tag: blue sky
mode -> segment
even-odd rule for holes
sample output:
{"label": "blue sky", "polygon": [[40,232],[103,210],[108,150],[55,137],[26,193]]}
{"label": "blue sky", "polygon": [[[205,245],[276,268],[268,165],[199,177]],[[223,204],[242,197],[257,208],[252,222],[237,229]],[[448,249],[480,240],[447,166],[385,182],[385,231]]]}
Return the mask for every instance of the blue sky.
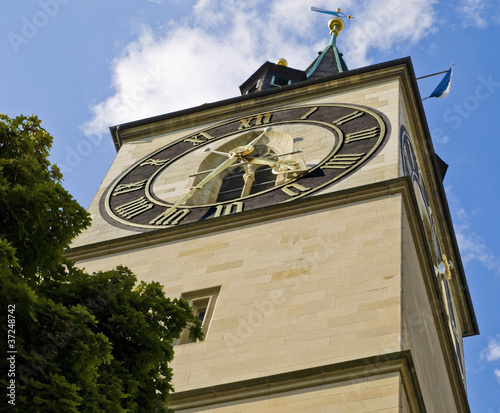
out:
{"label": "blue sky", "polygon": [[[451,63],[455,64],[451,91],[446,99],[428,99],[424,104],[436,151],[450,166],[444,182],[480,329],[482,335],[465,339],[469,400],[473,412],[500,413],[500,243],[498,229],[500,221],[498,180],[500,176],[498,111],[500,104],[500,57],[498,51],[500,36],[500,13],[497,0],[458,0],[454,2],[431,0],[359,0],[355,1],[277,0],[152,0],[108,1],[42,0],[27,2],[7,1],[0,16],[1,52],[0,112],[10,116],[35,114],[43,120],[43,126],[55,137],[51,158],[65,172],[64,186],[87,208],[115,155],[108,126],[182,109],[239,95],[238,87],[263,63],[285,57],[291,67],[304,70],[328,41],[327,16],[309,11],[311,6],[333,9],[339,7],[356,17],[348,22],[337,43],[350,69],[411,55],[417,77],[448,69]],[[421,94],[426,97],[439,82],[440,76],[419,81]]]}

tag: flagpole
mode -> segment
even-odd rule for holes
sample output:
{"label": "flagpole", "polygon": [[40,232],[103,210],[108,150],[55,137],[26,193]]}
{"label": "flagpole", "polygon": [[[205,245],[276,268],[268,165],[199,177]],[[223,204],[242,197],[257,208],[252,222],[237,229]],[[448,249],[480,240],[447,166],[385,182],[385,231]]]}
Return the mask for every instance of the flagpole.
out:
{"label": "flagpole", "polygon": [[432,74],[416,78],[416,80],[418,80],[434,76],[446,73],[449,71],[447,70],[439,72]]}

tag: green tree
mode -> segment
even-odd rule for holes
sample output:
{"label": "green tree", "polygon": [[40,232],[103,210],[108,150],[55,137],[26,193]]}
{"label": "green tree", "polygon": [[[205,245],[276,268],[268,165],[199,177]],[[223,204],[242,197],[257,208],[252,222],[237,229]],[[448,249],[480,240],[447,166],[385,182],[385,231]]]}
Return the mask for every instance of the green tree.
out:
{"label": "green tree", "polygon": [[38,118],[20,116],[13,119],[0,114],[0,293],[2,300],[2,342],[7,343],[9,355],[14,357],[16,369],[11,370],[6,358],[2,357],[2,371],[8,371],[1,378],[2,388],[11,387],[14,379],[14,390],[8,390],[8,399],[14,411],[67,412],[124,411],[165,411],[171,387],[172,373],[168,366],[173,357],[172,341],[189,325],[192,338],[202,338],[200,322],[193,315],[186,301],[166,298],[159,283],[138,283],[134,274],[127,268],[119,267],[111,271],[87,274],[63,256],[73,238],[90,224],[88,213],[61,186],[62,175],[56,165],[51,165],[48,158],[53,138],[42,127]]}

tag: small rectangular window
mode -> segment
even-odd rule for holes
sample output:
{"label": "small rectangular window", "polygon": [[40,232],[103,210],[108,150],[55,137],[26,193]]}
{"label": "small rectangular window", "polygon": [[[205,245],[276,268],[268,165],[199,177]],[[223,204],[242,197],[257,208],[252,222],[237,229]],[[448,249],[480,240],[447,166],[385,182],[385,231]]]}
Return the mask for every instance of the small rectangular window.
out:
{"label": "small rectangular window", "polygon": [[256,92],[260,82],[260,79],[255,83],[247,90],[246,94],[250,94]]}
{"label": "small rectangular window", "polygon": [[277,76],[273,76],[272,80],[271,81],[271,85],[279,87],[285,86],[291,84],[291,80],[289,80],[289,79]]}
{"label": "small rectangular window", "polygon": [[[206,339],[208,332],[211,320],[215,307],[216,302],[220,291],[220,286],[194,291],[182,293],[180,298],[187,300],[192,308],[193,314],[199,318],[202,323],[202,330]],[[192,342],[189,338],[189,330],[187,327],[182,333],[179,339],[175,344],[186,344]]]}

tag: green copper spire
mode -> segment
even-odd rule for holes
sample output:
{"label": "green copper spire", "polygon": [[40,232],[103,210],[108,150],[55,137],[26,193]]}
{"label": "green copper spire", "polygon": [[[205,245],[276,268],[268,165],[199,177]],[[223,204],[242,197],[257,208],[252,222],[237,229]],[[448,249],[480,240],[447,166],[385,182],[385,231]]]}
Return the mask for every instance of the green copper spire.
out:
{"label": "green copper spire", "polygon": [[316,8],[311,8],[311,10],[337,16],[329,21],[328,26],[330,30],[330,41],[328,46],[321,52],[319,56],[306,71],[307,78],[318,78],[330,75],[338,74],[348,70],[343,58],[336,45],[337,38],[344,27],[344,23],[341,17],[352,18],[352,16],[341,13],[341,9],[338,9],[334,12]]}

